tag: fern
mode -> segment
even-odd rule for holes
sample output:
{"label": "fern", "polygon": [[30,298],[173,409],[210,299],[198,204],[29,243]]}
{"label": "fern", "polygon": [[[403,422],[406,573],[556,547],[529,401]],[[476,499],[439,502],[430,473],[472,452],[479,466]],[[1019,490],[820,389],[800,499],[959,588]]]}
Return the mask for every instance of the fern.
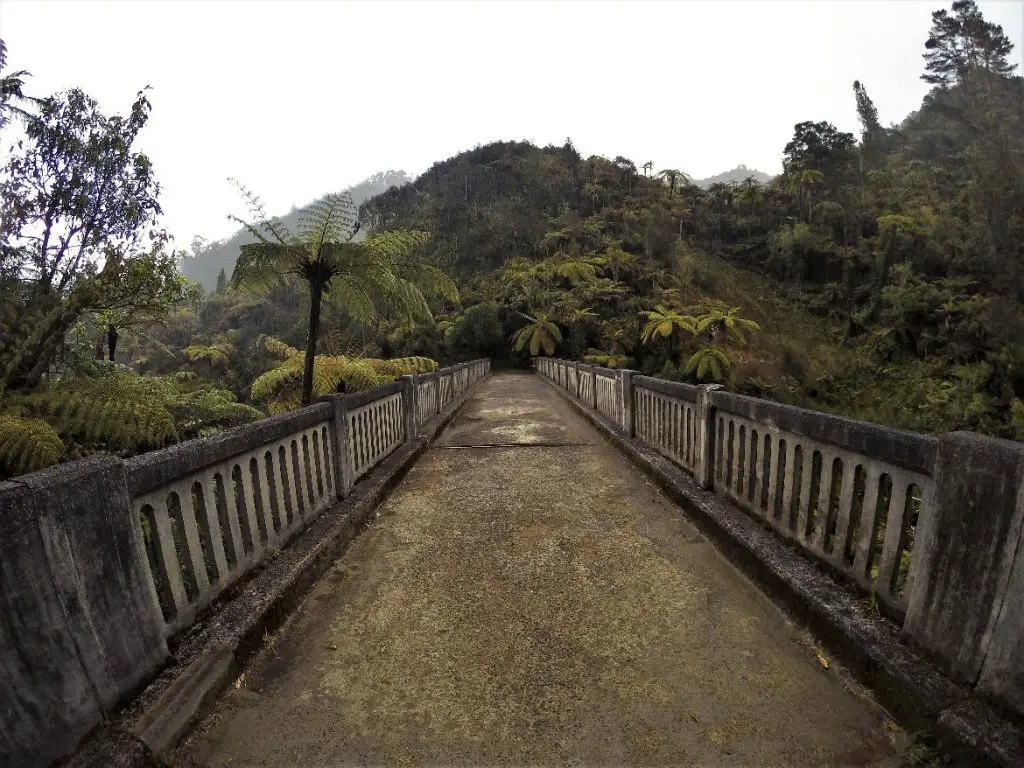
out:
{"label": "fern", "polygon": [[185,388],[186,382],[180,377],[141,376],[127,371],[115,369],[94,377],[79,377],[60,380],[56,384],[28,394],[12,395],[10,399],[12,405],[49,423],[60,436],[83,444],[97,446],[119,453],[133,453],[157,448],[213,430],[245,423],[262,417],[263,413],[251,406],[237,403],[231,393],[218,390]]}
{"label": "fern", "polygon": [[709,345],[702,348],[692,355],[687,361],[684,372],[688,375],[695,374],[700,381],[722,381],[726,379],[732,364],[727,354],[718,347]]}
{"label": "fern", "polygon": [[[313,396],[317,397],[337,392],[343,384],[346,392],[362,391],[394,381],[398,376],[437,370],[437,363],[427,358],[415,357],[386,360],[346,356],[318,355],[314,360],[313,383]],[[277,414],[299,408],[301,400],[301,381],[305,358],[303,354],[274,338],[264,337],[264,346],[284,359],[278,366],[264,373],[255,380],[250,390],[253,401],[265,402],[271,413]]]}
{"label": "fern", "polygon": [[597,349],[592,348],[587,350],[584,356],[584,362],[594,364],[613,369],[625,366],[628,358],[624,355],[612,353],[607,353]]}
{"label": "fern", "polygon": [[174,417],[177,428],[182,437],[191,437],[214,433],[222,429],[237,426],[263,418],[264,414],[252,406],[238,402],[232,392],[224,390],[199,390],[194,392],[186,393],[170,401],[169,407]]}
{"label": "fern", "polygon": [[41,419],[8,414],[0,414],[0,470],[4,475],[13,476],[37,470],[56,464],[64,453],[64,445],[57,433],[47,422]]}
{"label": "fern", "polygon": [[234,350],[234,346],[229,343],[225,342],[208,345],[192,345],[185,348],[184,353],[190,362],[206,361],[214,368],[219,368],[227,365]]}

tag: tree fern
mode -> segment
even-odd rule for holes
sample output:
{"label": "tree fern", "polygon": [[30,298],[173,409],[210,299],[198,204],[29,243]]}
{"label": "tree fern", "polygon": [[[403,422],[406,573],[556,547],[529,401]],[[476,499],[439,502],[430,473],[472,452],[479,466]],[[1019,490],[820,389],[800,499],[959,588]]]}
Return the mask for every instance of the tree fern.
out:
{"label": "tree fern", "polygon": [[316,365],[322,300],[336,302],[354,321],[367,322],[380,315],[432,320],[427,298],[435,294],[456,302],[458,294],[455,284],[438,269],[415,258],[417,250],[431,237],[425,232],[405,231],[378,233],[361,242],[353,241],[358,229],[357,210],[348,194],[329,195],[303,212],[297,235],[291,235],[278,220],[268,217],[261,201],[244,187],[237,185],[256,224],[230,217],[245,226],[258,242],[242,246],[232,279],[235,285],[265,290],[282,282],[288,274],[297,276],[308,284],[310,295],[310,312],[300,393],[300,401],[308,404],[315,393]]}
{"label": "tree fern", "polygon": [[518,352],[528,346],[531,356],[537,356],[542,349],[547,356],[554,355],[557,343],[562,341],[562,332],[548,313],[539,313],[535,315],[522,315],[529,323],[513,335],[514,349]]}
{"label": "tree fern", "polygon": [[29,394],[9,395],[9,403],[25,412],[47,421],[61,437],[89,446],[124,454],[133,454],[261,418],[264,413],[251,406],[238,403],[230,392],[193,387],[187,381],[178,378],[138,375],[128,371],[114,369],[93,377],[67,378]]}
{"label": "tree fern", "polygon": [[727,354],[721,349],[715,346],[707,345],[691,355],[686,364],[684,372],[689,375],[695,374],[699,380],[716,382],[723,381],[727,378],[732,364]]}
{"label": "tree fern", "polygon": [[[385,360],[346,356],[317,355],[313,365],[313,396],[317,397],[337,392],[343,384],[345,392],[363,391],[393,381],[400,376],[437,370],[437,363],[427,358],[413,357]],[[276,339],[265,336],[264,344],[268,350],[282,358],[282,363],[256,378],[250,390],[253,401],[266,402],[271,413],[280,413],[296,409],[301,406],[301,384],[306,356]]]}
{"label": "tree fern", "polygon": [[207,361],[212,368],[221,368],[227,365],[235,348],[229,343],[223,342],[207,345],[192,345],[185,348],[183,352],[190,362]]}
{"label": "tree fern", "polygon": [[0,475],[13,476],[37,470],[56,464],[64,453],[64,446],[57,433],[47,422],[41,419],[0,413]]}

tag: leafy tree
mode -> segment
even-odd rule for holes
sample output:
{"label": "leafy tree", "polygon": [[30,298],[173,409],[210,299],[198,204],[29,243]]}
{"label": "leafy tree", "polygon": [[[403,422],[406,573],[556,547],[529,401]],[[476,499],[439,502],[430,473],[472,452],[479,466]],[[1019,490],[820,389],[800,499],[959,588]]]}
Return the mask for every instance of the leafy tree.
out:
{"label": "leafy tree", "polygon": [[300,403],[309,405],[314,387],[314,363],[320,332],[321,303],[325,295],[344,308],[353,321],[367,321],[382,313],[412,318],[429,318],[431,313],[425,297],[436,294],[457,302],[458,293],[453,282],[438,269],[418,259],[415,254],[430,239],[426,233],[413,231],[388,232],[374,235],[361,242],[352,241],[359,227],[351,197],[345,194],[329,195],[321,202],[314,204],[300,221],[298,235],[291,234],[280,220],[267,215],[259,199],[239,185],[240,190],[256,220],[255,225],[234,216],[230,218],[246,227],[259,242],[242,246],[232,279],[235,285],[265,290],[282,282],[288,275],[301,279],[309,289],[310,305]]}
{"label": "leafy tree", "polygon": [[[27,116],[26,112],[17,106],[18,102],[27,100],[22,91],[24,83],[24,78],[30,74],[26,71],[21,70],[13,72],[9,72],[0,76],[0,130],[6,125],[8,112],[20,116]],[[6,67],[7,51],[4,41],[0,38],[0,72]]]}
{"label": "leafy tree", "polygon": [[926,72],[921,77],[924,81],[942,88],[948,88],[963,81],[972,69],[981,69],[992,74],[1005,77],[1012,74],[1017,64],[1010,64],[1007,59],[1013,47],[1000,26],[985,21],[974,0],[955,0],[952,5],[953,16],[945,8],[932,13],[932,26],[925,46],[927,50],[924,55]]}
{"label": "leafy tree", "polygon": [[496,302],[486,301],[469,308],[453,322],[449,320],[446,327],[438,326],[444,335],[446,347],[455,352],[455,359],[465,359],[481,357],[500,357],[505,341],[502,319],[499,306]]}
{"label": "leafy tree", "polygon": [[[84,315],[123,306],[124,289],[115,278],[142,251],[157,249],[166,241],[163,234],[153,228],[160,209],[156,199],[157,187],[147,156],[130,150],[151,109],[143,91],[139,93],[128,117],[102,115],[95,100],[75,89],[37,101],[37,112],[24,116],[26,138],[11,154],[0,172],[0,261],[8,278],[2,286],[2,302],[17,309],[6,321],[0,345],[0,392],[11,386],[30,386],[38,383],[62,347],[68,332]],[[148,238],[149,248],[141,247]]]}
{"label": "leafy tree", "polygon": [[96,304],[98,325],[105,330],[109,360],[113,362],[120,334],[127,330],[160,322],[174,309],[196,299],[200,287],[178,272],[175,258],[155,248],[147,253],[128,258],[111,251],[98,278],[100,297]]}
{"label": "leafy tree", "polygon": [[862,127],[862,136],[866,137],[881,131],[881,127],[877,110],[864,87],[859,80],[854,80],[853,87],[855,94],[858,118]]}
{"label": "leafy tree", "polygon": [[227,286],[227,278],[225,270],[222,267],[218,274],[215,289],[217,293],[222,293],[226,290]]}

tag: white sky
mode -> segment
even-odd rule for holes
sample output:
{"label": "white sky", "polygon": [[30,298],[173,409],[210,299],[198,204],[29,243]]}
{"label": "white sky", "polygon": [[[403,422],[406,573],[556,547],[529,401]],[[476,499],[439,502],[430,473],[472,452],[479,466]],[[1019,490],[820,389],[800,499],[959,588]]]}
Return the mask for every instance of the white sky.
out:
{"label": "white sky", "polygon": [[[9,68],[30,70],[27,92],[39,96],[77,85],[96,98],[107,112],[126,112],[140,87],[152,85],[153,114],[138,144],[152,159],[163,190],[164,223],[184,248],[195,233],[216,239],[235,231],[225,214],[245,212],[227,177],[235,175],[265,199],[276,214],[389,168],[421,173],[435,161],[494,139],[527,139],[541,145],[572,139],[581,153],[626,157],[706,177],[743,163],[770,173],[780,172],[782,150],[799,120],[829,120],[845,131],[857,132],[852,81],[864,81],[884,124],[899,121],[918,106],[928,87],[919,78],[931,11],[949,6],[949,0],[853,0],[629,2],[496,2],[358,2],[287,0],[112,0],[0,0],[0,35],[8,44]],[[1002,26],[1015,45],[1014,61],[1023,62],[1024,4],[1019,0],[980,1],[985,18]]]}

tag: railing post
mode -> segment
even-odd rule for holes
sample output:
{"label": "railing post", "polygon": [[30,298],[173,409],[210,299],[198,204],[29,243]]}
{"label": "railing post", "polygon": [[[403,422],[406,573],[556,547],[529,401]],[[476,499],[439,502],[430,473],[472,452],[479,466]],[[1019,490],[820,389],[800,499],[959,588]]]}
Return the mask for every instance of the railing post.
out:
{"label": "railing post", "polygon": [[635,371],[628,369],[622,369],[618,371],[620,403],[620,425],[627,436],[634,437],[634,390],[632,378]]}
{"label": "railing post", "polygon": [[574,372],[574,390],[572,391],[572,395],[577,398],[579,398],[580,381],[580,377],[579,362],[573,362],[572,364]]}
{"label": "railing post", "polygon": [[591,384],[591,407],[597,412],[597,377],[596,366],[591,365],[589,372]]}
{"label": "railing post", "polygon": [[334,440],[334,472],[336,480],[336,489],[340,498],[344,499],[350,494],[354,484],[354,469],[350,445],[350,437],[348,425],[348,411],[347,396],[343,394],[336,394],[320,398],[332,404],[333,410],[332,432]]}
{"label": "railing post", "polygon": [[921,505],[931,513],[921,516],[915,536],[908,583],[909,603],[903,631],[935,656],[956,680],[972,684],[1019,712],[1024,712],[1024,667],[1021,663],[1024,639],[1024,445],[965,432],[954,432],[940,437],[933,473],[932,498]]}
{"label": "railing post", "polygon": [[712,394],[715,390],[722,389],[721,385],[713,384],[700,387],[697,398],[698,438],[698,453],[699,459],[697,475],[697,479],[701,487],[707,490],[712,490],[714,483],[714,444],[715,438],[714,411]]}
{"label": "railing post", "polygon": [[418,421],[416,411],[415,398],[417,383],[416,374],[402,376],[401,379],[403,384],[402,395],[403,420],[404,424],[404,442],[408,442],[414,438],[417,432]]}

